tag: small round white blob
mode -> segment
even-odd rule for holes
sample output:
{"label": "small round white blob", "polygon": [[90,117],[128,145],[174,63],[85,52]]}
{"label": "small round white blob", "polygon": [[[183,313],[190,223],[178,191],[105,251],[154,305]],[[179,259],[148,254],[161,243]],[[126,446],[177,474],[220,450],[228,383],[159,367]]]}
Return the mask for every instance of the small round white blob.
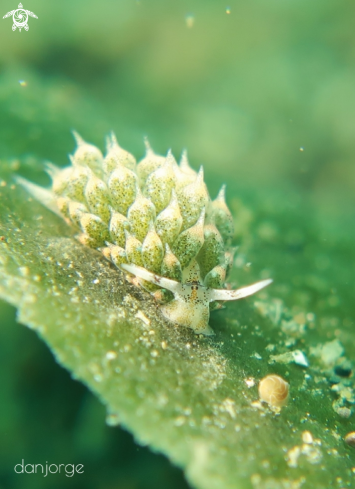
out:
{"label": "small round white blob", "polygon": [[345,436],[344,440],[348,445],[354,448],[355,448],[355,432],[350,432]]}
{"label": "small round white blob", "polygon": [[268,375],[261,380],[259,384],[259,396],[261,400],[267,403],[271,406],[276,407],[280,407],[286,404],[288,398],[289,392],[289,384],[281,377],[277,375]]}

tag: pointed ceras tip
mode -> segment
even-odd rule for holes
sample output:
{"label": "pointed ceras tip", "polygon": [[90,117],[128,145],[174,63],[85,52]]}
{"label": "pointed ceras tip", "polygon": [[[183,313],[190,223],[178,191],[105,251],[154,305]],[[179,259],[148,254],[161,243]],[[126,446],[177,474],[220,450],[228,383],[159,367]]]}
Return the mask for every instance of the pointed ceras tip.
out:
{"label": "pointed ceras tip", "polygon": [[188,158],[188,154],[186,149],[185,148],[182,152],[179,164],[179,167],[182,172],[185,173],[193,175],[196,175],[196,173],[189,163]]}
{"label": "pointed ceras tip", "polygon": [[166,156],[166,164],[168,164],[172,167],[178,167],[176,160],[173,154],[171,149],[169,149]]}
{"label": "pointed ceras tip", "polygon": [[48,175],[53,179],[57,176],[58,176],[61,171],[61,168],[57,167],[57,166],[50,162],[45,162],[45,170]]}
{"label": "pointed ceras tip", "polygon": [[76,143],[78,147],[83,145],[86,144],[85,140],[81,137],[77,131],[73,130],[72,129],[72,133]]}
{"label": "pointed ceras tip", "polygon": [[144,143],[146,151],[146,155],[154,154],[154,152],[151,146],[147,136],[144,136]]}
{"label": "pointed ceras tip", "polygon": [[111,141],[111,145],[114,146],[119,146],[115,133],[112,130],[109,136],[109,137]]}
{"label": "pointed ceras tip", "polygon": [[203,165],[201,165],[197,174],[195,183],[204,183],[204,170]]}
{"label": "pointed ceras tip", "polygon": [[223,184],[216,198],[216,200],[219,200],[225,202],[226,190],[226,184]]}
{"label": "pointed ceras tip", "polygon": [[105,140],[106,146],[106,152],[109,153],[112,148],[112,142],[110,136],[106,136]]}
{"label": "pointed ceras tip", "polygon": [[206,211],[204,206],[197,221],[195,225],[196,226],[202,226],[203,228],[204,224],[205,217]]}
{"label": "pointed ceras tip", "polygon": [[180,160],[180,167],[188,167],[190,166],[188,160],[188,154],[186,149],[183,149]]}

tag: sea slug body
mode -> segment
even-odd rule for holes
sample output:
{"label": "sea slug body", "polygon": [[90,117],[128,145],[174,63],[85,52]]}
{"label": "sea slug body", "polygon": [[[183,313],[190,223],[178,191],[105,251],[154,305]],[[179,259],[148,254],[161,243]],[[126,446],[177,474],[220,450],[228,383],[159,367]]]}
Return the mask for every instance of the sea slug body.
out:
{"label": "sea slug body", "polygon": [[209,325],[210,310],[214,308],[214,301],[238,300],[255,293],[270,284],[272,280],[264,280],[255,284],[235,290],[226,289],[225,282],[232,265],[234,250],[231,244],[234,231],[232,216],[225,201],[225,185],[214,200],[210,199],[204,179],[203,167],[196,173],[190,166],[184,151],[179,165],[170,151],[166,157],[155,154],[146,139],[146,155],[138,164],[133,155],[121,148],[113,134],[107,139],[107,150],[105,158],[98,148],[85,142],[78,134],[74,133],[77,144],[74,154],[70,156],[71,165],[63,169],[51,164],[46,168],[52,179],[52,188],[44,189],[19,177],[18,181],[36,198],[53,211],[60,215],[78,231],[77,238],[82,244],[100,250],[106,258],[119,268],[137,277],[140,285],[157,297],[169,297],[168,301],[158,304],[162,313],[172,323],[192,328],[197,334],[209,335],[214,333]]}

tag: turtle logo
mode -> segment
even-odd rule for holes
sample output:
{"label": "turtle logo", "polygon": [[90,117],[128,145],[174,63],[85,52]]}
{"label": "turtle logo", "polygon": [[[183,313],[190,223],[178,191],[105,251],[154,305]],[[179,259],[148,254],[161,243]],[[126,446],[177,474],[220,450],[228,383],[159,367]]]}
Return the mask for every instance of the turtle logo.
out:
{"label": "turtle logo", "polygon": [[18,9],[9,12],[2,18],[4,19],[8,17],[13,16],[13,23],[12,30],[15,31],[17,27],[21,33],[21,31],[22,27],[23,28],[27,31],[28,31],[29,27],[27,23],[28,21],[28,16],[31,16],[37,19],[38,18],[33,12],[24,9],[22,4],[20,3],[19,2]]}

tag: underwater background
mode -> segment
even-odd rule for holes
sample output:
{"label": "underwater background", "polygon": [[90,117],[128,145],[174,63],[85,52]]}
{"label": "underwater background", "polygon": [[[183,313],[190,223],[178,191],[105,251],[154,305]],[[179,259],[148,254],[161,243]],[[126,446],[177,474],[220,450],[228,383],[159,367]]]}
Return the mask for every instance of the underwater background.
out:
{"label": "underwater background", "polygon": [[[143,137],[147,135],[156,153],[165,154],[170,147],[177,158],[186,147],[193,168],[204,165],[206,182],[213,199],[223,183],[227,183],[227,201],[235,217],[239,262],[234,277],[240,285],[258,278],[261,270],[273,277],[274,284],[268,295],[279,298],[294,316],[310,310],[318,320],[304,340],[312,345],[336,339],[345,347],[347,359],[354,359],[355,125],[355,4],[344,0],[282,1],[179,1],[165,0],[73,1],[49,2],[25,0],[24,7],[35,13],[39,19],[29,18],[29,31],[11,31],[11,17],[0,21],[0,161],[9,160],[22,174],[42,184],[50,184],[42,168],[45,161],[65,166],[75,144],[70,130],[76,129],[86,140],[104,149],[104,137],[113,129],[121,145],[140,159],[144,153]],[[132,435],[120,428],[105,426],[105,408],[86,388],[56,363],[47,346],[32,331],[16,323],[15,309],[2,301],[0,305],[0,489],[62,488],[143,489],[159,486],[173,488],[189,487],[181,470],[171,465],[165,457],[135,443]],[[17,476],[12,468],[24,458],[27,463],[62,462],[85,464],[85,475],[68,478],[51,475],[50,480],[39,475]],[[211,319],[214,330],[239,310],[217,312]],[[14,0],[1,2],[2,16],[17,7]],[[352,417],[338,421],[343,425],[343,436],[354,428]]]}

